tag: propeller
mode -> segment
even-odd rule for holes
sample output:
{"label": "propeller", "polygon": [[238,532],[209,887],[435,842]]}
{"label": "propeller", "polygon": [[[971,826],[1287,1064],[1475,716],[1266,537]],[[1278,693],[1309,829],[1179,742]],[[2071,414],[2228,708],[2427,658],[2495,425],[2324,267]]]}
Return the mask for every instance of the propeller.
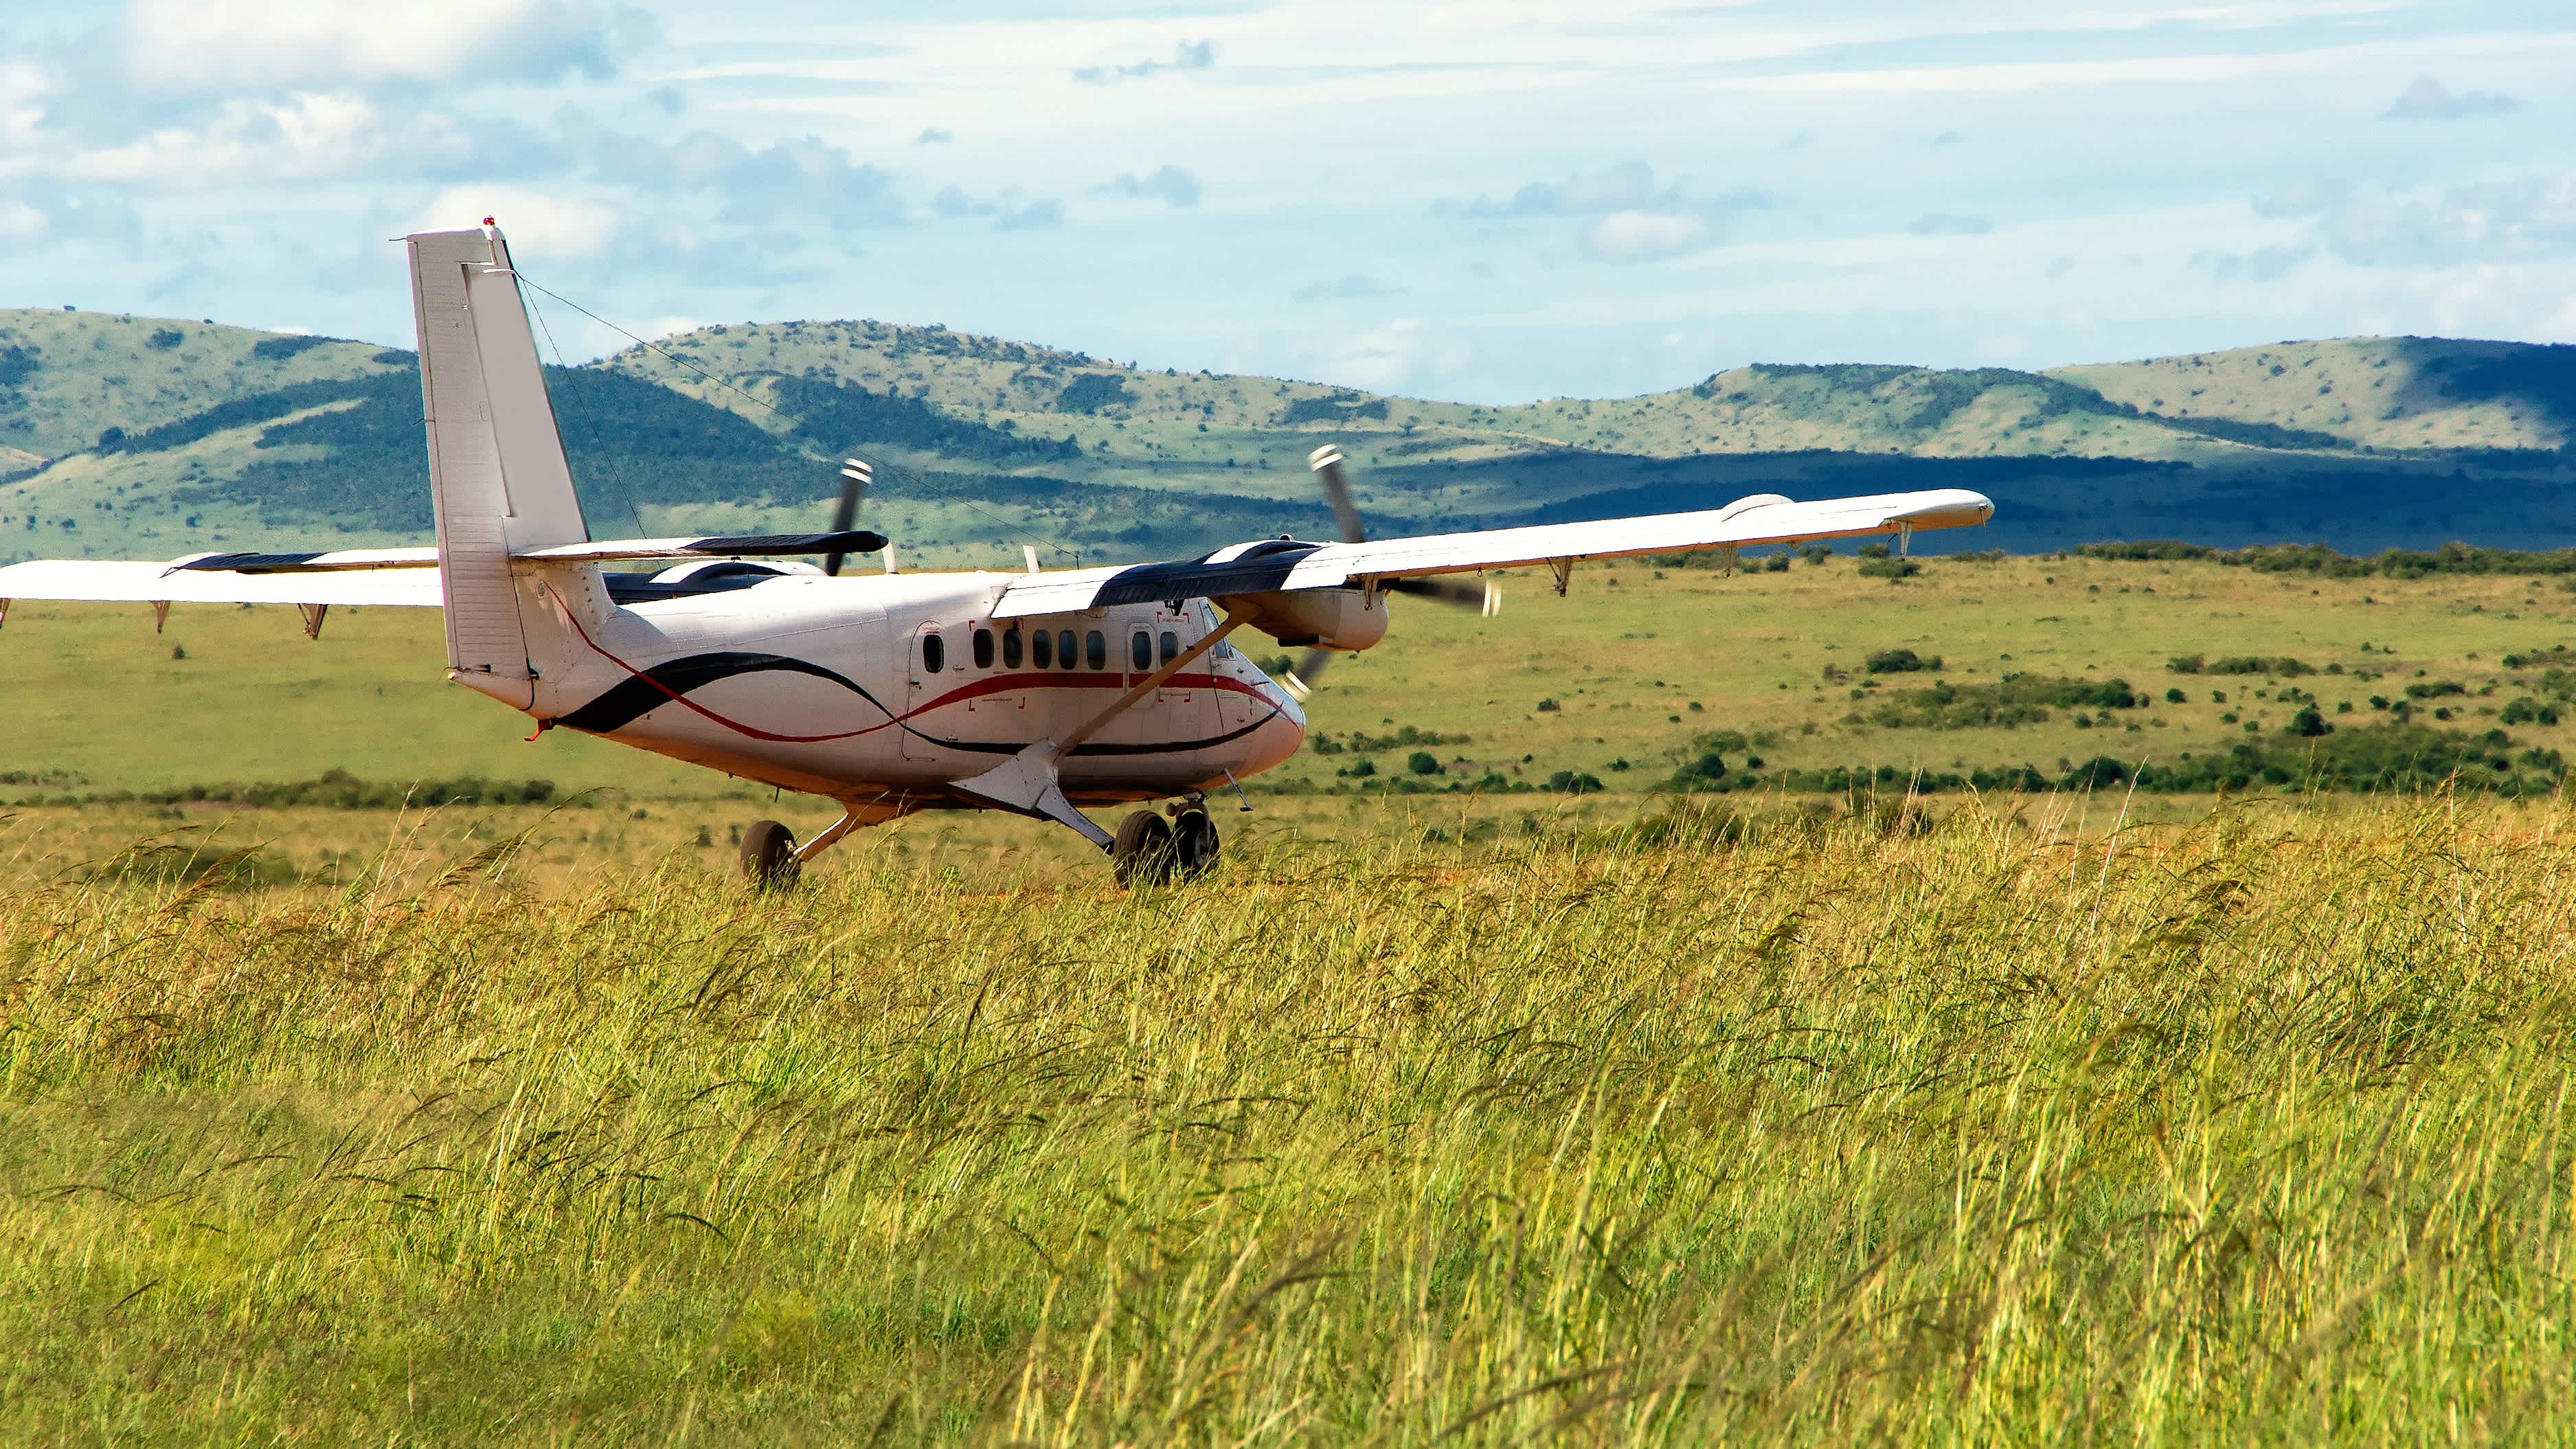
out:
{"label": "propeller", "polygon": [[[1380,591],[1405,594],[1456,606],[1477,608],[1484,617],[1497,616],[1502,596],[1496,583],[1442,578],[1397,578],[1380,581]],[[1335,445],[1327,444],[1311,451],[1309,461],[1332,511],[1344,543],[1367,542],[1366,530],[1350,494],[1343,456]],[[1311,648],[1291,669],[1282,683],[1298,699],[1308,698],[1333,651]]]}
{"label": "propeller", "polygon": [[[866,462],[853,458],[844,461],[840,471],[842,486],[832,519],[831,530],[835,534],[847,532],[854,528],[858,509],[872,476],[872,469]],[[846,557],[841,553],[826,554],[822,567],[825,574],[837,576]]]}

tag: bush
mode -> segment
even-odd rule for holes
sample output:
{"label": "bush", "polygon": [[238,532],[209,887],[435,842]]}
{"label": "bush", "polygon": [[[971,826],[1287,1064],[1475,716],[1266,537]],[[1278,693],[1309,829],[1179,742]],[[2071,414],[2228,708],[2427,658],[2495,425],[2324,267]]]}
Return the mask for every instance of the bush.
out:
{"label": "bush", "polygon": [[1929,688],[1902,690],[1881,702],[1866,715],[1867,722],[1889,728],[1957,729],[2013,726],[2046,721],[2052,708],[2127,709],[2145,703],[2121,678],[2100,681],[2015,674],[1993,684],[1960,685],[1945,681]]}
{"label": "bush", "polygon": [[1667,784],[1674,790],[1687,792],[1727,789],[1729,768],[1723,758],[1715,752],[1706,752],[1678,768]]}
{"label": "bush", "polygon": [[2207,664],[2207,673],[2221,675],[2261,675],[2271,677],[2298,677],[2318,673],[2315,668],[2296,658],[2285,656],[2231,656]]}
{"label": "bush", "polygon": [[1921,573],[1921,565],[1914,560],[1885,557],[1865,557],[1859,562],[1858,571],[1862,576],[1895,580],[1911,577]]}
{"label": "bush", "polygon": [[1872,674],[1938,671],[1944,666],[1939,655],[1926,659],[1907,648],[1894,648],[1873,653],[1865,658],[1864,671]]}
{"label": "bush", "polygon": [[2180,688],[2168,688],[2164,694],[2164,701],[2170,704],[2182,704],[2187,702],[2188,696]]}
{"label": "bush", "polygon": [[1441,773],[1442,767],[1438,758],[1426,751],[1416,750],[1407,757],[1406,766],[1408,773],[1417,776],[1427,776]]}
{"label": "bush", "polygon": [[1551,791],[1576,795],[1600,792],[1606,788],[1602,781],[1590,773],[1560,770],[1553,773],[1546,782],[1545,788]]}
{"label": "bush", "polygon": [[1535,712],[1558,712],[1562,708],[1554,698],[1544,698],[1535,705]]}

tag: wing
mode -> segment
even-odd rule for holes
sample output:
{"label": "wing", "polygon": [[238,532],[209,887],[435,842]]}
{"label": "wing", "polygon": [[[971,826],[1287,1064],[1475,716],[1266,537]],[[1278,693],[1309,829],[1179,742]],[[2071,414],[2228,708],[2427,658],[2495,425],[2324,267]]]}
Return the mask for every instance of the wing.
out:
{"label": "wing", "polygon": [[343,566],[316,572],[243,572],[151,562],[38,560],[0,568],[0,602],[15,599],[176,603],[278,603],[311,605],[440,607],[442,600],[440,578],[434,566]]}
{"label": "wing", "polygon": [[[0,605],[11,599],[86,601],[285,603],[309,605],[440,607],[443,601],[436,548],[417,547],[292,553],[208,553],[165,562],[41,560],[0,568]],[[834,552],[865,553],[884,548],[884,536],[869,531],[838,531],[825,534],[679,537],[577,544],[540,549],[512,556],[544,565],[675,558],[747,558]]]}
{"label": "wing", "polygon": [[1944,489],[1800,503],[1779,495],[1755,495],[1716,510],[1335,544],[1272,540],[1234,546],[1195,560],[1024,576],[1011,582],[993,616],[1009,618],[1155,600],[1336,588],[1369,581],[1552,563],[1949,528],[1985,522],[1994,512],[1990,499],[1969,490]]}

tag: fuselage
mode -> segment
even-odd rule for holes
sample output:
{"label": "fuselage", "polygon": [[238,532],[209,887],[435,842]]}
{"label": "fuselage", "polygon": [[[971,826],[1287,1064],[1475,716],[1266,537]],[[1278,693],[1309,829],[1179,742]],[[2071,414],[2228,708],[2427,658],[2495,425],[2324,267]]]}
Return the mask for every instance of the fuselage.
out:
{"label": "fuselage", "polygon": [[[1039,740],[1062,740],[1219,625],[1207,602],[1184,600],[997,621],[990,614],[1013,575],[997,573],[872,574],[841,578],[794,572],[719,592],[626,604],[586,623],[564,610],[565,656],[543,665],[527,711],[551,726],[569,727],[738,776],[890,813],[962,803],[945,786],[981,774]],[[1207,791],[1281,763],[1303,742],[1305,720],[1293,697],[1225,641],[1108,721],[1060,761],[1062,789],[1075,804],[1102,805]]]}

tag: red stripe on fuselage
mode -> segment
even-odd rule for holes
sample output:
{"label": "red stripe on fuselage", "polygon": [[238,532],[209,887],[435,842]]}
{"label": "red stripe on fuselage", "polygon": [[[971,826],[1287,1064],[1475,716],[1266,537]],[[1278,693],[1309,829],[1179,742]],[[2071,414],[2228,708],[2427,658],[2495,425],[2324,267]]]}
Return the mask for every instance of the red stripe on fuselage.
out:
{"label": "red stripe on fuselage", "polygon": [[[899,720],[909,723],[929,711],[955,703],[1012,691],[1060,688],[1124,691],[1138,681],[1136,677],[1108,672],[1059,672],[998,673],[963,685],[907,711]],[[1184,673],[1164,682],[1159,688],[1170,689],[1206,688],[1242,694],[1272,708],[1278,707],[1251,685],[1226,675]]]}

